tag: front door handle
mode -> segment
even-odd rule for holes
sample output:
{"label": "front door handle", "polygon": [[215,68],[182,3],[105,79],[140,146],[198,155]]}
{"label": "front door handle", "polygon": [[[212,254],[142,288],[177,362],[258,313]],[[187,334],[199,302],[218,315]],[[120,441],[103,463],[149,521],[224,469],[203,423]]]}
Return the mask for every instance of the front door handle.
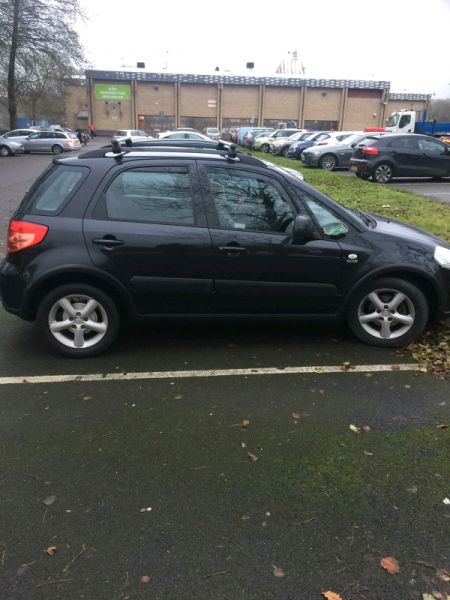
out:
{"label": "front door handle", "polygon": [[239,246],[230,244],[231,245],[223,246],[219,246],[218,249],[219,251],[224,252],[230,255],[231,256],[237,256],[247,251],[248,250],[244,247]]}
{"label": "front door handle", "polygon": [[92,240],[94,244],[101,245],[106,247],[119,246],[124,244],[124,240],[119,240],[113,236],[105,236],[102,238],[97,238]]}

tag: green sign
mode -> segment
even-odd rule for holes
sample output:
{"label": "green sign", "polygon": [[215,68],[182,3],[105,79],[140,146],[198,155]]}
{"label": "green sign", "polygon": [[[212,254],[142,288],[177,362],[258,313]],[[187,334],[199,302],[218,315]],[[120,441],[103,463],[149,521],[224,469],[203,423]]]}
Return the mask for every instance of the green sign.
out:
{"label": "green sign", "polygon": [[95,84],[95,96],[97,100],[107,100],[116,101],[127,100],[131,100],[131,91],[129,85],[117,85],[99,84]]}

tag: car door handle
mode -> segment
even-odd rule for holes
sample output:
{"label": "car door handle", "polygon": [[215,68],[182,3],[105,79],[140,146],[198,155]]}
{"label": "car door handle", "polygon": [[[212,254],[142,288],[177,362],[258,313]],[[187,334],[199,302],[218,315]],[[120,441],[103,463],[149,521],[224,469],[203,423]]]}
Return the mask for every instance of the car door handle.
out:
{"label": "car door handle", "polygon": [[124,242],[125,241],[116,239],[114,236],[105,236],[102,238],[97,238],[92,240],[94,244],[101,245],[107,247],[115,246],[119,246],[124,244]]}
{"label": "car door handle", "polygon": [[222,252],[225,252],[231,255],[237,255],[243,253],[247,251],[248,250],[244,247],[239,246],[229,244],[231,245],[224,246],[220,246],[219,245],[218,250]]}

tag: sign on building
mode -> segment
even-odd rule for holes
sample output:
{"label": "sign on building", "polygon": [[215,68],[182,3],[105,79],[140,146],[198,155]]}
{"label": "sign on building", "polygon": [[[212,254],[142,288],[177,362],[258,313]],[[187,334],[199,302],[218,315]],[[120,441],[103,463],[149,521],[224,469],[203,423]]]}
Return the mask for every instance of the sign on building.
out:
{"label": "sign on building", "polygon": [[109,100],[114,101],[131,100],[131,90],[129,85],[117,85],[99,84],[95,84],[95,96],[97,100]]}

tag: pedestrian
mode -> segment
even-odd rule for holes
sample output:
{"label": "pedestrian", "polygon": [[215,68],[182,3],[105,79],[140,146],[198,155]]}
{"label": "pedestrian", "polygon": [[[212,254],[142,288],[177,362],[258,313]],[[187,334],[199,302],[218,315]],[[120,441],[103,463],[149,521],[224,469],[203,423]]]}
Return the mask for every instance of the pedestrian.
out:
{"label": "pedestrian", "polygon": [[76,135],[81,145],[83,142],[83,134],[81,128],[77,128],[76,133]]}

